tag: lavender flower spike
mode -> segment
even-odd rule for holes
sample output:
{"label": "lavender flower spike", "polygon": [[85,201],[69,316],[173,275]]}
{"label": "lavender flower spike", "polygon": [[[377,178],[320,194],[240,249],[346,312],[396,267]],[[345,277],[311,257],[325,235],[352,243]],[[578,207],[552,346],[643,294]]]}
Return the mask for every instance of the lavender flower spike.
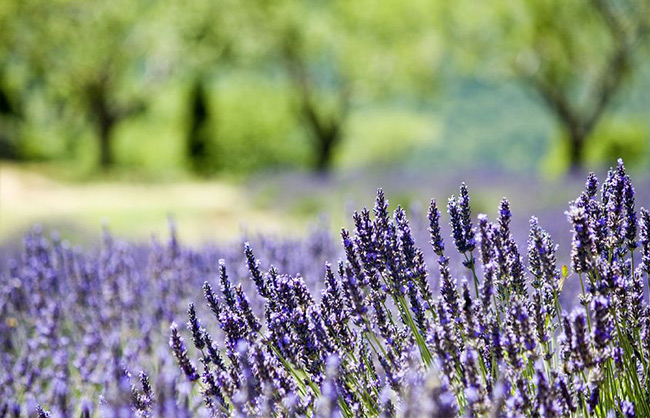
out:
{"label": "lavender flower spike", "polygon": [[257,288],[260,295],[266,298],[270,297],[268,287],[260,270],[260,262],[256,259],[254,255],[251,247],[249,243],[245,241],[244,246],[244,250],[247,262],[247,264],[251,277]]}
{"label": "lavender flower spike", "polygon": [[594,313],[595,318],[595,322],[592,333],[593,333],[593,341],[595,349],[603,356],[608,354],[605,350],[609,343],[612,337],[613,325],[611,314],[609,313],[610,303],[606,297],[602,296],[597,296],[592,302],[591,307]]}
{"label": "lavender flower spike", "polygon": [[429,212],[428,210],[429,229],[428,229],[431,239],[430,243],[433,249],[434,253],[440,257],[442,257],[444,252],[444,242],[441,235],[439,220],[440,220],[440,212],[437,207],[435,199],[432,199],[430,203]]}
{"label": "lavender flower spike", "polygon": [[460,189],[460,196],[450,198],[448,204],[448,210],[450,217],[450,224],[452,228],[452,237],[457,248],[460,253],[464,253],[471,252],[475,247],[475,237],[471,220],[470,198],[469,197],[467,187],[463,182]]}
{"label": "lavender flower spike", "polygon": [[493,248],[494,242],[493,231],[489,222],[486,214],[479,214],[478,217],[479,224],[478,228],[479,244],[479,250],[481,258],[481,261],[484,267],[492,260],[493,256]]}
{"label": "lavender flower spike", "polygon": [[38,418],[50,418],[51,416],[51,414],[47,411],[45,411],[39,404],[36,409],[36,414]]}
{"label": "lavender flower spike", "polygon": [[632,251],[637,247],[637,243],[636,238],[638,225],[637,224],[637,220],[635,208],[635,191],[630,178],[626,176],[624,183],[624,191],[623,202],[626,214],[623,226],[623,233],[625,237],[627,248]]}
{"label": "lavender flower spike", "polygon": [[578,272],[586,272],[592,269],[593,260],[596,251],[593,233],[584,209],[573,206],[566,214],[573,227],[573,235],[571,256],[573,269]]}
{"label": "lavender flower spike", "polygon": [[529,270],[533,277],[532,284],[534,288],[539,288],[545,284],[550,285],[553,290],[558,290],[557,280],[559,277],[559,272],[556,265],[556,246],[553,242],[549,234],[539,226],[538,219],[533,216],[530,220],[530,231],[528,241]]}
{"label": "lavender flower spike", "polygon": [[646,210],[645,208],[641,208],[640,213],[640,244],[642,256],[642,267],[645,271],[646,275],[650,276],[650,211]]}
{"label": "lavender flower spike", "polygon": [[587,194],[587,198],[594,199],[598,191],[598,180],[596,176],[593,172],[588,173],[588,178],[585,184],[585,190]]}
{"label": "lavender flower spike", "polygon": [[195,346],[198,350],[202,350],[205,346],[205,342],[203,336],[203,332],[200,321],[196,316],[196,311],[193,303],[189,303],[188,314],[189,320],[187,325],[192,335],[192,339]]}
{"label": "lavender flower spike", "polygon": [[199,379],[199,376],[196,369],[192,364],[188,356],[187,350],[184,344],[182,337],[180,337],[176,323],[172,323],[170,327],[171,333],[169,344],[172,351],[178,362],[181,369],[189,381],[195,381]]}

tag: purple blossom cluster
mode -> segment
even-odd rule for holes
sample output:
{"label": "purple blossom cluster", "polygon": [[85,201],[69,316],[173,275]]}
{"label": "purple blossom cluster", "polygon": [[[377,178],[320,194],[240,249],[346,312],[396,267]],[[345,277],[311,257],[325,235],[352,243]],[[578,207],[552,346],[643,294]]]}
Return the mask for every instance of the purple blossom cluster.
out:
{"label": "purple blossom cluster", "polygon": [[[224,246],[207,245],[195,250],[184,245],[178,240],[172,224],[170,239],[166,243],[153,239],[149,245],[138,245],[120,241],[105,230],[99,246],[87,248],[74,247],[55,235],[47,238],[41,227],[36,227],[25,236],[21,247],[2,249],[0,279],[0,417],[33,417],[39,405],[53,417],[146,416],[172,417],[205,415],[175,360],[174,354],[185,351],[187,358],[194,355],[192,340],[185,335],[184,319],[190,302],[202,299],[202,284],[207,280],[219,290],[222,265],[240,266],[229,271],[235,277],[248,276],[247,259],[241,244]],[[307,277],[318,277],[326,260],[335,258],[338,254],[335,242],[324,225],[318,225],[303,239],[281,239],[270,237],[247,237],[260,256],[284,271],[300,271]],[[218,364],[222,354],[216,347],[223,339],[222,333],[206,334],[204,352],[212,358],[211,365]],[[242,280],[240,290],[232,289],[232,295],[257,293],[253,284]],[[195,318],[207,317],[209,311],[204,303],[196,303]],[[170,347],[171,325],[175,320],[179,323],[174,347]],[[264,309],[254,296],[249,303],[261,315]],[[307,283],[311,290],[318,287],[319,279]],[[205,328],[212,330],[215,324],[205,323]]]}
{"label": "purple blossom cluster", "polygon": [[[338,254],[322,232],[299,242],[263,240],[233,249],[205,248],[198,252],[184,247],[173,237],[168,244],[140,248],[121,243],[106,234],[100,251],[84,252],[35,231],[26,237],[23,254],[3,273],[0,396],[0,418],[30,413],[39,416],[225,416],[546,417],[577,416],[620,417],[650,417],[650,307],[644,294],[650,274],[650,214],[645,208],[636,213],[634,188],[621,160],[600,186],[594,174],[589,176],[584,192],[570,204],[567,216],[573,235],[570,266],[558,266],[555,243],[536,217],[531,218],[527,251],[520,252],[509,226],[513,213],[508,200],[502,199],[494,222],[482,213],[473,219],[467,185],[447,203],[452,243],[462,258],[463,271],[452,271],[441,229],[442,215],[434,199],[428,210],[428,229],[433,258],[418,247],[404,208],[391,210],[381,189],[372,208],[353,213],[353,229],[341,231],[342,251],[338,264],[329,264]],[[580,282],[579,302],[569,310],[559,300],[567,281]],[[424,259],[433,259],[436,265],[429,269]],[[135,379],[129,370],[143,370]],[[439,283],[439,295],[430,289]]]}

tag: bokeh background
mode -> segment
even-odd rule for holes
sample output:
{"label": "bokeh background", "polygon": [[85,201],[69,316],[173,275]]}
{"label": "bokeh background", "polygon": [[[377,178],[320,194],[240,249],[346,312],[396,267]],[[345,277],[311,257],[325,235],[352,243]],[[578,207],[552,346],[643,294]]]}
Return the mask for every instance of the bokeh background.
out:
{"label": "bokeh background", "polygon": [[519,239],[524,240],[529,215],[537,214],[547,229],[568,236],[563,211],[582,186],[587,170],[602,172],[622,156],[636,183],[640,206],[650,201],[650,0],[512,0],[506,1],[370,0],[114,0],[106,3],[81,0],[3,0],[0,4],[0,243],[15,240],[34,223],[41,223],[80,243],[98,238],[103,223],[122,236],[137,239],[166,234],[167,218],[174,217],[180,237],[191,242],[231,240],[248,231],[302,236],[315,221],[332,227],[349,226],[351,210],[371,204],[376,187],[384,187],[392,203],[402,204],[419,217],[431,196],[444,203],[463,180],[469,184],[474,211],[495,215],[499,198],[509,196],[520,225]]}

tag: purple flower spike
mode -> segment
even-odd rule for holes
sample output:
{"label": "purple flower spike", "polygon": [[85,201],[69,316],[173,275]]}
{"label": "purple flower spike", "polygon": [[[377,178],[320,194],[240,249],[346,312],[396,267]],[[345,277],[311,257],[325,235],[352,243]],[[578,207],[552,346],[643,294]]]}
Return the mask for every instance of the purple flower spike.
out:
{"label": "purple flower spike", "polygon": [[187,326],[190,331],[192,335],[192,339],[195,346],[198,350],[202,350],[205,346],[205,342],[203,336],[203,330],[201,326],[200,320],[196,316],[196,311],[193,303],[189,303],[188,314],[189,320]]}
{"label": "purple flower spike", "polygon": [[589,172],[587,180],[585,184],[585,191],[589,199],[593,199],[595,198],[598,191],[598,180],[596,176],[593,172]]}
{"label": "purple flower spike", "polygon": [[238,309],[246,321],[248,327],[251,332],[256,333],[261,329],[261,325],[253,312],[249,302],[242,288],[241,283],[235,287],[235,291]]}
{"label": "purple flower spike", "polygon": [[509,240],[510,236],[510,222],[512,217],[512,213],[510,208],[510,204],[507,198],[504,197],[500,202],[499,207],[499,214],[498,219],[499,231],[502,239],[505,241]]}
{"label": "purple flower spike", "polygon": [[487,215],[483,214],[478,214],[478,232],[479,250],[481,258],[481,261],[484,267],[489,263],[490,263],[495,256],[494,251],[495,251],[494,246],[495,237],[493,235],[493,230],[488,220]]}
{"label": "purple flower spike", "polygon": [[450,224],[452,228],[452,237],[457,248],[460,253],[467,253],[472,251],[475,247],[475,237],[472,225],[471,216],[470,201],[467,186],[463,183],[460,189],[460,196],[456,197],[452,196],[449,200],[448,205],[448,210],[450,217]]}
{"label": "purple flower spike", "polygon": [[620,409],[624,418],[636,418],[636,414],[635,407],[633,403],[626,400],[621,400],[619,404]]}
{"label": "purple flower spike", "polygon": [[549,234],[539,226],[537,217],[531,217],[530,224],[530,231],[528,241],[528,248],[529,270],[533,277],[532,285],[536,288],[540,288],[545,284],[550,285],[552,289],[558,289],[557,282],[560,276],[556,263],[556,254],[557,247],[554,243]]}
{"label": "purple flower spike", "polygon": [[244,246],[244,250],[248,268],[252,279],[255,284],[260,295],[261,296],[266,298],[270,297],[270,293],[268,287],[260,270],[260,264],[259,260],[256,260],[251,247],[249,243],[245,241]]}
{"label": "purple flower spike", "polygon": [[595,240],[594,235],[585,212],[583,208],[579,208],[574,206],[566,213],[569,220],[573,226],[573,235],[571,256],[573,269],[578,272],[587,272],[592,270],[594,258],[596,253]]}
{"label": "purple flower spike", "polygon": [[192,364],[188,356],[187,350],[184,344],[182,337],[179,335],[177,325],[173,322],[170,328],[171,334],[169,344],[173,353],[177,360],[181,369],[189,381],[196,381],[199,377],[196,368]]}
{"label": "purple flower spike", "polygon": [[635,192],[630,179],[626,176],[625,178],[623,203],[625,208],[625,219],[623,225],[623,231],[628,249],[633,250],[637,247],[637,243],[636,239],[638,226],[635,208]]}
{"label": "purple flower spike", "polygon": [[610,313],[610,300],[603,296],[598,296],[592,301],[591,308],[594,313],[595,321],[592,333],[593,333],[593,337],[594,346],[600,355],[605,356],[609,353],[605,351],[612,337],[613,328],[612,317]]}
{"label": "purple flower spike", "polygon": [[442,257],[444,253],[444,242],[441,235],[440,226],[440,218],[441,214],[437,207],[435,199],[431,199],[430,206],[428,211],[429,229],[430,239],[431,237],[430,243],[433,249],[434,253],[440,257]]}
{"label": "purple flower spike", "polygon": [[229,279],[225,263],[225,260],[221,259],[219,262],[219,281],[221,285],[221,289],[227,306],[232,310],[236,310],[236,304],[235,299],[232,288],[232,285]]}
{"label": "purple flower spike", "polygon": [[640,240],[639,245],[640,243],[642,258],[642,264],[643,268],[648,276],[650,276],[650,211],[644,208],[641,208],[640,213],[640,232],[639,236]]}
{"label": "purple flower spike", "polygon": [[36,408],[36,412],[37,418],[50,418],[51,416],[51,414],[47,411],[45,411],[39,404]]}
{"label": "purple flower spike", "polygon": [[204,295],[209,307],[215,316],[218,321],[221,315],[222,309],[219,301],[210,284],[206,281],[203,285]]}

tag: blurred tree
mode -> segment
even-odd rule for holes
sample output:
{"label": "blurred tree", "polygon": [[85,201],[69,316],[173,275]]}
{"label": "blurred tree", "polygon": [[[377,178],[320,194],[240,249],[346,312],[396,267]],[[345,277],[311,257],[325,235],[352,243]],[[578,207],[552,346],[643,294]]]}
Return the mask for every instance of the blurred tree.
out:
{"label": "blurred tree", "polygon": [[585,151],[585,160],[604,167],[611,165],[613,160],[619,158],[623,158],[627,167],[637,166],[647,162],[649,143],[650,133],[646,125],[643,120],[636,120],[629,118],[611,118],[603,118],[589,143],[590,144]]}
{"label": "blurred tree", "polygon": [[441,12],[441,28],[447,37],[445,41],[455,58],[454,63],[465,71],[482,78],[493,76],[514,75],[535,93],[560,125],[568,164],[573,171],[579,169],[585,161],[585,148],[600,122],[619,94],[643,64],[643,58],[648,52],[648,32],[650,24],[650,0],[524,0],[478,3],[471,0],[459,0],[452,3],[446,3]]}
{"label": "blurred tree", "polygon": [[211,140],[209,106],[205,84],[203,77],[197,76],[191,89],[190,98],[190,114],[189,129],[187,133],[186,152],[189,160],[190,168],[196,173],[205,174],[209,170],[210,162],[210,152],[209,152]]}
{"label": "blurred tree", "polygon": [[231,0],[195,0],[188,2],[173,2],[172,12],[175,28],[179,36],[179,50],[176,57],[177,74],[190,79],[189,110],[185,146],[187,163],[193,172],[204,175],[219,167],[216,146],[218,131],[217,115],[215,109],[216,78],[223,75],[229,67],[233,66],[245,52],[241,50],[242,36],[240,20],[241,8],[247,8],[245,4]]}
{"label": "blurred tree", "polygon": [[[646,40],[650,22],[650,3],[646,0],[621,0],[541,1],[530,0],[525,3],[532,23],[531,48],[524,52],[516,62],[516,68],[523,78],[539,95],[563,127],[569,147],[569,162],[572,170],[580,169],[584,161],[586,140],[590,136],[626,80],[631,77],[638,63],[635,59],[638,46]],[[586,25],[576,22],[576,16],[581,16],[580,20],[587,20]]]}
{"label": "blurred tree", "polygon": [[342,31],[336,31],[332,26],[335,11],[332,3],[317,4],[311,1],[287,0],[272,2],[260,0],[248,12],[248,21],[261,45],[256,50],[259,62],[266,62],[265,66],[278,67],[286,77],[287,87],[292,91],[293,101],[292,106],[310,141],[313,154],[312,166],[315,171],[325,174],[331,167],[333,154],[338,144],[342,141],[350,107],[350,78],[342,69],[341,41],[344,37]]}
{"label": "blurred tree", "polygon": [[279,63],[279,56],[261,51],[268,45],[267,41],[256,36],[260,33],[250,18],[256,5],[235,0],[193,0],[189,2],[170,2],[175,40],[174,80],[188,93],[184,95],[185,117],[182,148],[185,165],[196,174],[207,175],[220,171],[245,172],[276,167],[302,167],[305,159],[302,144],[296,142],[295,127],[288,113],[286,84],[277,82],[276,67]]}
{"label": "blurred tree", "polygon": [[19,125],[23,115],[23,99],[11,78],[11,73],[22,66],[21,58],[18,52],[19,39],[15,30],[16,23],[13,19],[17,5],[10,2],[6,2],[0,5],[0,42],[0,158],[7,158],[14,159],[20,157],[19,140],[20,135]]}
{"label": "blurred tree", "polygon": [[432,24],[435,17],[436,3],[430,0],[415,0],[406,5],[402,1],[388,0],[380,4],[367,0],[357,2],[341,1],[324,2],[297,0],[285,0],[270,2],[261,0],[249,11],[250,21],[257,32],[254,37],[260,44],[257,50],[272,65],[279,64],[293,93],[295,112],[310,139],[313,152],[313,170],[324,173],[330,169],[336,149],[344,139],[354,102],[384,98],[395,99],[396,93],[402,97],[410,93],[431,92],[437,78],[439,48],[436,25]]}
{"label": "blurred tree", "polygon": [[98,163],[104,170],[114,164],[113,146],[114,132],[119,123],[145,110],[145,91],[160,79],[164,65],[153,53],[154,40],[162,38],[146,25],[149,21],[141,17],[155,15],[157,3],[146,0],[129,1],[121,0],[104,3],[89,2],[82,0],[59,0],[54,2],[9,0],[18,4],[14,18],[21,20],[25,38],[21,40],[20,53],[29,61],[29,65],[42,81],[42,87],[53,101],[67,107],[75,107],[81,111],[93,127],[98,143]]}
{"label": "blurred tree", "polygon": [[205,0],[197,0],[190,2],[173,2],[174,26],[178,33],[180,46],[176,59],[177,73],[190,79],[189,85],[187,130],[185,136],[185,155],[188,166],[195,173],[205,175],[215,167],[213,146],[216,135],[216,125],[214,112],[211,106],[209,83],[211,77],[219,72],[228,60],[232,32],[227,30],[228,0],[209,1]]}
{"label": "blurred tree", "polygon": [[20,157],[20,152],[18,143],[20,134],[19,131],[19,125],[23,116],[22,105],[19,95],[15,93],[5,80],[5,76],[0,71],[0,159],[4,158],[9,159],[16,159]]}
{"label": "blurred tree", "polygon": [[498,72],[501,68],[515,75],[534,91],[561,126],[563,141],[566,141],[567,157],[571,170],[577,170],[584,164],[585,147],[600,121],[620,92],[642,64],[641,54],[647,53],[648,32],[650,24],[650,0],[520,0],[480,5],[475,2],[458,3],[447,8],[446,15],[455,17],[447,27],[447,34],[453,34],[449,43],[466,58],[473,53],[481,58],[479,62],[465,59],[482,73]]}
{"label": "blurred tree", "polygon": [[[328,171],[345,136],[355,107],[374,106],[379,101],[418,106],[417,99],[428,96],[436,84],[441,49],[436,25],[437,3],[433,0],[414,0],[405,5],[400,0],[385,0],[380,7],[371,0],[346,1],[284,0],[243,3],[237,0],[200,0],[170,2],[155,0],[116,0],[105,4],[78,0],[7,0],[0,5],[0,25],[11,29],[0,31],[0,43],[8,32],[15,46],[12,60],[21,59],[34,77],[19,86],[12,75],[10,92],[38,91],[38,100],[11,100],[12,105],[24,103],[29,115],[47,113],[43,126],[60,119],[65,127],[57,132],[71,138],[59,154],[68,153],[77,146],[67,146],[86,134],[73,133],[66,118],[74,119],[74,126],[92,127],[100,166],[114,165],[114,137],[126,138],[135,124],[141,127],[153,122],[142,116],[137,123],[121,124],[146,109],[162,83],[173,70],[174,81],[162,87],[177,91],[164,97],[181,97],[187,110],[185,133],[177,132],[186,163],[194,170],[207,172],[220,168],[233,152],[266,153],[264,158],[253,157],[241,167],[281,166],[298,155],[301,160],[291,166],[301,166],[306,159],[302,145],[298,153],[287,153],[287,149],[308,136],[313,168],[320,172]],[[248,83],[258,86],[273,97],[256,98]],[[29,132],[35,137],[50,138],[39,131]],[[124,141],[118,144],[118,153],[127,148]],[[261,152],[258,147],[267,138],[271,138]],[[237,107],[239,114],[233,114],[226,106]],[[244,99],[249,107],[241,113]]]}
{"label": "blurred tree", "polygon": [[[325,173],[330,170],[332,162],[333,152],[343,137],[345,124],[349,114],[349,86],[337,86],[329,95],[328,99],[320,97],[318,82],[310,72],[305,54],[299,51],[302,49],[300,34],[287,35],[283,40],[284,61],[293,87],[296,93],[296,109],[308,131],[314,151],[314,169],[320,173]],[[344,85],[348,82],[339,76],[338,84]],[[325,100],[329,99],[329,106]]]}

